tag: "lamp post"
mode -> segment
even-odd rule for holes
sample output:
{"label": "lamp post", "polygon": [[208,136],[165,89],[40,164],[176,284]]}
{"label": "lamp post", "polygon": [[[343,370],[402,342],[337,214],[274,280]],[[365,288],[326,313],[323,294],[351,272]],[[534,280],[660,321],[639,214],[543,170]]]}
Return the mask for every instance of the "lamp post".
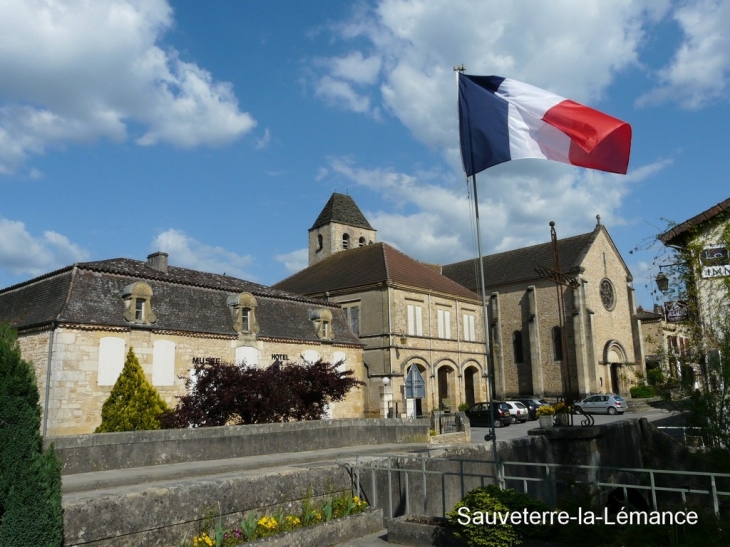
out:
{"label": "lamp post", "polygon": [[388,376],[382,378],[382,387],[380,388],[381,394],[381,417],[386,418],[392,418],[392,408],[393,394],[392,389],[391,380]]}

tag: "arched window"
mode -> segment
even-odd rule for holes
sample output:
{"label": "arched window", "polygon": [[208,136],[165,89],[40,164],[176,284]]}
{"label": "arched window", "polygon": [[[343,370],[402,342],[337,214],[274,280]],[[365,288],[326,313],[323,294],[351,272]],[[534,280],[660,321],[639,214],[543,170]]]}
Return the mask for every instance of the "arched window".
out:
{"label": "arched window", "polygon": [[359,247],[362,247],[366,245],[366,241],[364,237],[360,237],[359,240],[358,245],[359,243]]}
{"label": "arched window", "polygon": [[560,326],[555,326],[552,330],[553,352],[553,356],[555,361],[561,361],[563,358],[562,335]]}
{"label": "arched window", "polygon": [[323,249],[323,238],[322,234],[318,234],[317,237],[317,245],[318,243],[317,251],[319,251]]}
{"label": "arched window", "polygon": [[513,345],[514,359],[514,363],[523,363],[524,361],[523,349],[522,338],[522,333],[519,331],[514,331],[512,338]]}
{"label": "arched window", "polygon": [[342,249],[348,249],[350,245],[350,238],[349,234],[345,233],[342,237]]}

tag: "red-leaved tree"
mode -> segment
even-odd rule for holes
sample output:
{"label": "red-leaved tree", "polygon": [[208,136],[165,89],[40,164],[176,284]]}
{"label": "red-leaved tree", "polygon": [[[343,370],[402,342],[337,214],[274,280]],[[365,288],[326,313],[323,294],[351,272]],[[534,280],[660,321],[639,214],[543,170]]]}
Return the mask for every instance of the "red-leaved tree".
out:
{"label": "red-leaved tree", "polygon": [[162,426],[167,428],[204,427],[232,424],[248,424],[321,419],[325,414],[327,404],[344,399],[350,390],[365,383],[352,377],[352,371],[338,371],[337,366],[321,360],[313,364],[274,366],[264,369],[241,365],[226,364],[196,365],[194,373],[196,377],[195,384],[189,378],[186,383],[189,393],[179,397],[177,407],[162,417]]}

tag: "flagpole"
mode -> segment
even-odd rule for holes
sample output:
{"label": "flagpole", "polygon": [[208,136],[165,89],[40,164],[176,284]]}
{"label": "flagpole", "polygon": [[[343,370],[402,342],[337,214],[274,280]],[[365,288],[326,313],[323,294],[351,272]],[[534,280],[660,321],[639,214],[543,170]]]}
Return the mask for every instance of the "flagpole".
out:
{"label": "flagpole", "polygon": [[495,403],[495,374],[493,360],[490,345],[490,327],[488,313],[482,248],[480,222],[476,177],[474,173],[472,177],[478,253],[479,272],[480,278],[480,290],[482,301],[482,305],[485,339],[485,351],[488,387],[487,394],[488,403],[490,408],[490,428],[492,440],[493,456],[495,463],[495,471],[499,484],[503,489],[503,481],[499,465],[499,459],[497,450],[495,424],[496,415],[494,401]]}
{"label": "flagpole", "polygon": [[[493,457],[495,464],[495,473],[499,486],[503,489],[505,485],[500,470],[496,441],[495,421],[496,415],[494,406],[495,392],[495,378],[493,361],[490,348],[490,331],[487,303],[481,238],[481,234],[476,177],[474,172],[471,177],[473,189],[477,242],[480,279],[480,288],[482,304],[485,344],[486,376],[487,380],[487,400],[490,411],[490,432],[492,443]],[[453,68],[456,73],[457,91],[457,108],[459,97],[459,75],[465,72],[464,64]]]}

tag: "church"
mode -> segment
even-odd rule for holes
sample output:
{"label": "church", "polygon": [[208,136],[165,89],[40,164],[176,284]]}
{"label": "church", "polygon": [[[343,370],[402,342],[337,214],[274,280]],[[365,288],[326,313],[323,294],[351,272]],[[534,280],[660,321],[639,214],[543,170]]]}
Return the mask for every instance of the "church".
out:
{"label": "church", "polygon": [[[392,409],[383,407],[383,397],[392,389],[392,403],[397,413],[411,415],[487,400],[489,375],[486,353],[484,317],[478,279],[478,262],[474,259],[442,266],[421,263],[385,243],[377,243],[376,232],[349,195],[333,194],[309,231],[309,266],[273,287],[342,305],[351,328],[364,343],[363,365],[369,378],[364,410],[368,416],[384,415]],[[536,268],[554,266],[551,242],[484,257],[490,352],[494,368],[494,394],[498,400],[520,395],[559,396],[569,391],[581,396],[593,393],[626,393],[635,382],[635,371],[643,369],[641,326],[636,314],[631,273],[598,216],[593,231],[557,241],[561,269],[572,282],[560,289],[565,303],[564,320],[560,322],[555,283],[538,275]],[[422,385],[421,396],[414,396],[413,381]]]}

